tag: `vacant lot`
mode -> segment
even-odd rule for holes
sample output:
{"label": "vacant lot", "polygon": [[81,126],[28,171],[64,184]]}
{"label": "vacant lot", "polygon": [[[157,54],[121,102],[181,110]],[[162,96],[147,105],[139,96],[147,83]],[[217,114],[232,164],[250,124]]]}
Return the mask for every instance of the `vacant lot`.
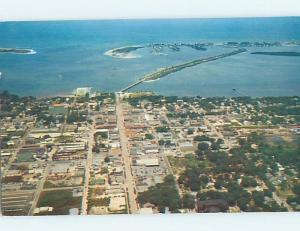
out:
{"label": "vacant lot", "polygon": [[20,152],[17,156],[17,162],[30,162],[34,161],[33,155],[35,154],[31,152]]}
{"label": "vacant lot", "polygon": [[73,197],[72,192],[71,190],[59,190],[55,191],[52,191],[42,192],[39,199],[38,206],[36,207],[52,207],[54,208],[52,213],[46,214],[41,214],[44,215],[65,215],[69,214],[69,209],[72,208],[80,208],[82,198],[80,197]]}

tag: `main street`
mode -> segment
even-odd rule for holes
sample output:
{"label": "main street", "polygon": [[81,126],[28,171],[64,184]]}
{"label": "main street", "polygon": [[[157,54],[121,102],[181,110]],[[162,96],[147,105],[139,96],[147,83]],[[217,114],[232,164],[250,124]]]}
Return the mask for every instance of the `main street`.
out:
{"label": "main street", "polygon": [[[176,178],[176,175],[174,173],[171,165],[168,159],[168,158],[165,153],[164,148],[160,148],[160,155],[162,156],[165,163],[168,169],[169,173],[170,174],[174,176]],[[164,111],[163,111],[160,113],[161,115],[170,127],[171,124],[166,112]],[[175,184],[178,191],[181,196],[182,194],[182,192],[179,186],[177,179],[176,179],[175,180]],[[172,129],[171,131],[172,135],[175,139],[176,136],[176,134]],[[158,138],[156,133],[156,138],[158,143]]]}
{"label": "main street", "polygon": [[129,213],[138,213],[138,206],[136,201],[135,186],[134,180],[132,175],[131,166],[131,160],[128,149],[128,145],[127,138],[125,130],[124,122],[124,118],[123,114],[122,105],[120,101],[120,97],[117,92],[116,95],[116,105],[117,125],[119,130],[121,147],[123,160],[124,161],[125,181],[124,183],[126,188],[127,202],[128,200],[129,207],[128,209]]}
{"label": "main street", "polygon": [[93,122],[90,128],[89,129],[88,151],[87,155],[87,159],[85,167],[85,174],[84,183],[82,200],[81,213],[83,215],[87,215],[88,211],[88,194],[89,188],[90,174],[90,170],[93,163],[93,155],[92,150],[94,143],[94,133],[95,131],[94,126],[95,121],[93,116]]}

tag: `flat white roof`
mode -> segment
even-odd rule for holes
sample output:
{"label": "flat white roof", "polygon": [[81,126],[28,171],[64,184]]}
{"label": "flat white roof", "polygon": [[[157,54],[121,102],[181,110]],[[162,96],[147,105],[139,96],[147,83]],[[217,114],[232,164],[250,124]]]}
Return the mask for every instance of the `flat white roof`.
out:
{"label": "flat white roof", "polygon": [[139,211],[140,214],[153,214],[153,212],[152,208],[141,208]]}

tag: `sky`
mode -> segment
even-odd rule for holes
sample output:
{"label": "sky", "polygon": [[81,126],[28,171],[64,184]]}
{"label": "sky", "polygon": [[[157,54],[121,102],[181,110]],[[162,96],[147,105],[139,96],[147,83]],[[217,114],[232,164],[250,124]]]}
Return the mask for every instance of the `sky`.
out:
{"label": "sky", "polygon": [[45,20],[68,19],[113,19],[136,18],[190,18],[225,17],[280,16],[300,16],[300,0],[0,0],[0,21],[29,20]]}

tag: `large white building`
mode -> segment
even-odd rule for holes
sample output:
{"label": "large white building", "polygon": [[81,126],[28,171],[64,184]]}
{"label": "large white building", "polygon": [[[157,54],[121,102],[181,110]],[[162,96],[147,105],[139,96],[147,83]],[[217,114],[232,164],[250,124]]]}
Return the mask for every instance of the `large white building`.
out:
{"label": "large white building", "polygon": [[83,88],[77,88],[76,91],[75,95],[78,97],[83,97],[87,95],[87,94],[90,95],[91,89],[90,87],[85,87]]}

